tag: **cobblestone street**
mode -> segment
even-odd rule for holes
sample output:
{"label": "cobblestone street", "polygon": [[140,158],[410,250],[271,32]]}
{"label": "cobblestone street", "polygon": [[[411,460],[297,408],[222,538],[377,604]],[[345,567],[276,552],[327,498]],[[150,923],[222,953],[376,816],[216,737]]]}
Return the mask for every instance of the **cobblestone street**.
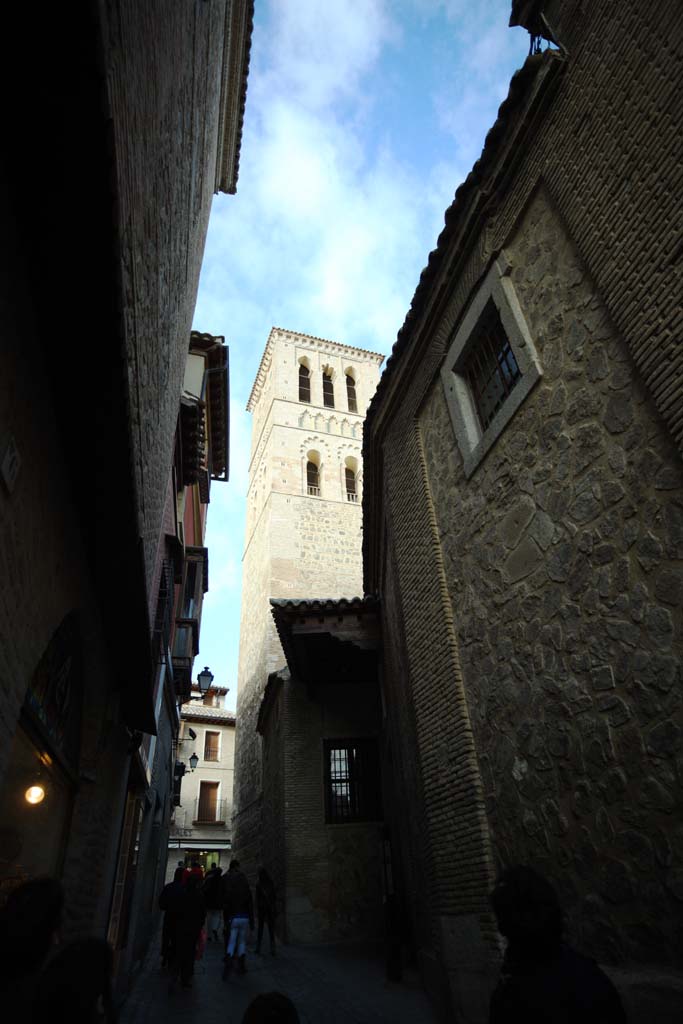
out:
{"label": "cobblestone street", "polygon": [[208,943],[203,960],[196,964],[193,988],[183,990],[178,983],[169,993],[169,975],[160,969],[157,940],[121,1012],[120,1024],[240,1024],[246,1007],[257,993],[277,990],[289,996],[297,1007],[301,1024],[421,1024],[436,1024],[437,1019],[415,974],[406,971],[404,983],[386,982],[381,961],[364,956],[362,951],[345,947],[279,947],[276,957],[247,954],[247,975],[234,974],[226,982],[222,981],[222,946],[217,943]]}

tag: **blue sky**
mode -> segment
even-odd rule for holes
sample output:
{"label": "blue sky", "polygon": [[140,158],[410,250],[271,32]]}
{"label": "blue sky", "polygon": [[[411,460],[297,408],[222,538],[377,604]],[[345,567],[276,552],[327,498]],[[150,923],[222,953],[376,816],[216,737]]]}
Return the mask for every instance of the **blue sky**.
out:
{"label": "blue sky", "polygon": [[507,28],[511,0],[348,0],[339,6],[326,0],[257,0],[237,196],[214,198],[194,323],[196,330],[225,336],[231,350],[231,482],[212,486],[207,535],[210,558],[210,590],[205,599],[197,672],[207,663],[220,683],[230,687],[226,705],[235,707],[245,502],[251,423],[245,405],[271,326],[280,326],[388,354],[405,316],[421,272],[441,230],[444,212],[479,154],[513,74],[528,53],[529,37],[525,30]]}

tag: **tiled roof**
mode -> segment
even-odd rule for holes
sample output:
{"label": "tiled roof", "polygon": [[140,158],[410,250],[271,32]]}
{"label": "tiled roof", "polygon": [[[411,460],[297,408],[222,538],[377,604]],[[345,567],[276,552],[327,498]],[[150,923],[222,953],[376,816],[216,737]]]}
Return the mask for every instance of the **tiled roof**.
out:
{"label": "tiled roof", "polygon": [[294,599],[279,599],[271,598],[270,603],[274,610],[282,609],[288,611],[293,611],[303,614],[335,614],[360,610],[366,610],[377,609],[379,602],[376,595],[367,595],[363,597],[342,598]]}
{"label": "tiled roof", "polygon": [[236,720],[235,715],[225,709],[203,705],[199,705],[183,704],[181,711],[181,718],[194,720],[205,719],[209,719],[213,721],[221,721],[227,724],[234,724]]}

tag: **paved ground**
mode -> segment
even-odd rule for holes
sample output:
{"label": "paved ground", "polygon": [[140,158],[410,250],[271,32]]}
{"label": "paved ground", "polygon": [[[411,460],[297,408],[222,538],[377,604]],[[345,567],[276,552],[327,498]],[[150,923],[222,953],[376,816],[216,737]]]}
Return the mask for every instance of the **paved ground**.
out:
{"label": "paved ground", "polygon": [[276,957],[247,954],[247,975],[232,975],[226,982],[222,982],[222,949],[218,943],[209,943],[203,960],[196,964],[194,983],[191,989],[176,988],[169,993],[169,976],[159,968],[158,943],[155,943],[122,1010],[119,1024],[240,1024],[245,1009],[256,994],[275,990],[287,994],[296,1005],[302,1024],[434,1024],[437,1020],[416,977],[409,974],[401,984],[385,981],[382,963],[360,950],[337,947],[279,947]]}

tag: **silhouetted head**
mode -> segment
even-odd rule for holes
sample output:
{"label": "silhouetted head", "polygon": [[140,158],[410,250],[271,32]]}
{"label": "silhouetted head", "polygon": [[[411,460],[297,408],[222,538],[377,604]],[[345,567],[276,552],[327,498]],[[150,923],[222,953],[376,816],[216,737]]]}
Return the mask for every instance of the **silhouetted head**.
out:
{"label": "silhouetted head", "polygon": [[193,859],[191,863],[191,867],[194,869],[200,867],[199,861],[195,859]]}
{"label": "silhouetted head", "polygon": [[200,886],[200,879],[195,875],[190,874],[187,879],[186,886],[186,892],[194,892],[199,890]]}
{"label": "silhouetted head", "polygon": [[35,1020],[54,1021],[67,1021],[71,1024],[92,1024],[96,1021],[113,1021],[111,985],[113,958],[110,946],[102,939],[89,938],[76,941],[64,947],[49,962],[38,980],[34,1014]]}
{"label": "silhouetted head", "polygon": [[292,1002],[283,994],[276,992],[271,992],[256,996],[247,1009],[242,1020],[242,1024],[299,1024],[299,1016]]}
{"label": "silhouetted head", "polygon": [[61,923],[64,897],[61,883],[55,879],[43,878],[30,880],[17,888],[10,894],[0,916],[0,971],[8,976],[29,974],[40,968],[54,942]]}
{"label": "silhouetted head", "polygon": [[497,919],[499,931],[507,938],[510,945],[522,951],[533,952],[553,951],[561,941],[563,926],[563,916],[557,895],[551,884],[530,866],[518,865],[505,870],[499,877],[490,896],[491,903]]}
{"label": "silhouetted head", "polygon": [[185,869],[181,867],[177,867],[174,873],[173,881],[176,882],[182,881],[182,877]]}
{"label": "silhouetted head", "polygon": [[239,870],[240,866],[240,862],[236,859],[232,859],[229,866],[229,871]]}

